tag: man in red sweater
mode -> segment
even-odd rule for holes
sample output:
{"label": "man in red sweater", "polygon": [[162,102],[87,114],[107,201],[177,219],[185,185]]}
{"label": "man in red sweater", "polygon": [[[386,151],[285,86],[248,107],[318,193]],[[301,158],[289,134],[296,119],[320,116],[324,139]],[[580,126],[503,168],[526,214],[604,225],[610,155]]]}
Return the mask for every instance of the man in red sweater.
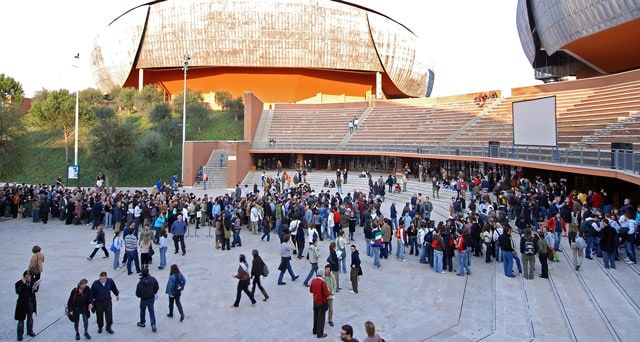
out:
{"label": "man in red sweater", "polygon": [[313,334],[320,338],[324,338],[328,336],[324,332],[325,314],[328,307],[328,303],[327,300],[330,296],[327,284],[322,277],[323,273],[323,269],[317,269],[317,277],[311,281],[309,290],[313,297],[313,311],[314,315]]}

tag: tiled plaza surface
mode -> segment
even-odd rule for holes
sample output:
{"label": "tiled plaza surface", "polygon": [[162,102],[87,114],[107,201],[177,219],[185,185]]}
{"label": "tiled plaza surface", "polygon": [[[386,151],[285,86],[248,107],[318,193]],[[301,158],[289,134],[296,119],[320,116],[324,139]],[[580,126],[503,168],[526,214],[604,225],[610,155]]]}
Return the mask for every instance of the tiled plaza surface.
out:
{"label": "tiled plaza surface", "polygon": [[[9,341],[16,339],[16,323],[13,319],[16,298],[14,285],[28,265],[32,245],[40,245],[46,257],[38,299],[38,313],[34,320],[37,337],[24,339],[34,341],[69,341],[75,337],[73,326],[64,315],[64,306],[72,288],[84,277],[93,282],[101,271],[107,271],[121,291],[120,300],[113,305],[115,335],[98,334],[94,315],[89,321],[92,340],[167,341],[312,341],[317,339],[312,333],[312,301],[308,290],[302,283],[310,268],[308,260],[293,258],[292,266],[299,279],[294,282],[286,274],[284,286],[277,286],[279,255],[278,237],[272,233],[271,242],[264,242],[244,229],[242,233],[243,246],[226,251],[216,250],[208,227],[197,230],[190,226],[186,255],[173,254],[172,243],[167,254],[168,265],[177,263],[188,280],[182,298],[186,319],[168,318],[168,298],[165,291],[169,270],[157,270],[159,259],[157,253],[150,270],[160,283],[159,297],[155,305],[158,332],[152,333],[147,315],[147,328],[138,328],[139,300],[135,297],[136,275],[128,276],[125,268],[118,271],[112,269],[112,257],[103,260],[101,250],[91,262],[86,259],[93,247],[90,243],[96,234],[86,225],[65,225],[55,218],[47,224],[33,224],[30,219],[0,220],[1,275],[0,340]],[[365,336],[364,321],[373,321],[379,334],[388,341],[416,341],[439,340],[464,341],[635,341],[640,334],[640,269],[620,261],[616,270],[604,270],[601,259],[587,260],[579,272],[575,271],[568,253],[561,253],[561,262],[550,265],[550,280],[537,278],[530,280],[504,277],[502,263],[485,263],[483,258],[472,257],[472,276],[458,277],[453,273],[437,274],[419,262],[416,256],[406,255],[407,262],[400,262],[393,256],[382,260],[382,269],[374,270],[372,259],[366,256],[362,228],[358,227],[355,241],[363,262],[363,275],[360,279],[359,294],[349,294],[348,274],[340,274],[341,290],[334,299],[334,327],[325,325],[328,341],[338,341],[341,324],[352,324],[356,338],[362,341]],[[257,305],[253,308],[244,293],[239,308],[229,308],[235,297],[237,280],[231,276],[236,273],[238,256],[241,252],[250,259],[252,249],[257,249],[270,268],[270,275],[262,281],[271,298],[263,303],[261,294],[256,293]],[[411,178],[406,193],[387,196],[382,212],[387,214],[390,203],[396,200],[399,210],[414,191],[431,196],[431,183],[420,183]],[[440,221],[446,216],[451,192],[442,189],[440,200],[435,200],[433,220]],[[323,178],[336,177],[334,172],[312,172],[308,180],[318,191]],[[343,190],[366,189],[366,180],[351,177]],[[326,259],[329,241],[319,242],[321,266]],[[260,179],[260,173],[247,175],[246,181],[250,186]],[[210,196],[229,191],[225,189],[206,190]],[[206,192],[201,189],[185,189],[200,196]],[[563,239],[562,246],[565,251],[570,251],[567,241]],[[107,241],[111,241],[113,230],[107,230]],[[386,174],[373,172],[375,178]]]}

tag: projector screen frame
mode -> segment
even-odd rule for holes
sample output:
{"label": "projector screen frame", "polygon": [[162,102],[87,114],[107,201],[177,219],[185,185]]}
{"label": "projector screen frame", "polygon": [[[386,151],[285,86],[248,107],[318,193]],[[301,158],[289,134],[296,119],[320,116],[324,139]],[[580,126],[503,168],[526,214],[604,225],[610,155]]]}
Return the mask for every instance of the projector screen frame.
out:
{"label": "projector screen frame", "polygon": [[[513,102],[512,103],[512,140],[514,146],[523,146],[546,147],[552,147],[557,148],[558,146],[557,100],[555,95]],[[530,115],[541,119],[546,113],[538,114],[540,113],[520,113],[524,109],[519,109],[517,114],[515,107],[522,103],[533,102],[539,102],[548,100],[549,99],[553,99],[553,127],[549,127],[549,129],[553,129],[553,138],[554,142],[551,144],[546,144],[541,141],[532,143],[528,143],[522,139],[519,139],[520,135],[516,133],[516,116],[520,117],[522,115]],[[534,122],[531,120],[529,121],[524,121],[529,123]],[[550,136],[550,134],[545,134],[546,136]]]}

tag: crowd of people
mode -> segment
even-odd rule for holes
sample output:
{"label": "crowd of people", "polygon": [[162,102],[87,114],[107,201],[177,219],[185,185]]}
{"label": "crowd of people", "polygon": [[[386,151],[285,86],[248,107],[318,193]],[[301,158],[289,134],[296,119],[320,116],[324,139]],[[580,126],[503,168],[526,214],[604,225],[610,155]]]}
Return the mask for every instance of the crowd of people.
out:
{"label": "crowd of people", "polygon": [[[348,276],[352,294],[358,294],[358,282],[362,272],[360,254],[354,242],[356,229],[362,229],[365,238],[364,247],[375,269],[382,269],[382,260],[390,257],[395,244],[397,261],[406,262],[406,251],[437,273],[455,272],[459,276],[471,275],[471,256],[484,257],[484,262],[503,262],[505,277],[515,277],[513,263],[525,279],[534,279],[537,255],[540,266],[539,277],[548,278],[548,263],[556,260],[563,237],[569,238],[576,270],[580,270],[581,258],[603,257],[605,268],[615,268],[615,261],[623,258],[630,264],[635,264],[635,247],[638,240],[637,224],[640,219],[640,207],[634,208],[628,199],[621,208],[613,208],[605,191],[568,191],[564,182],[544,181],[538,176],[532,181],[526,178],[504,181],[479,172],[468,178],[442,179],[433,175],[433,182],[455,192],[449,207],[449,219],[437,222],[431,218],[434,207],[429,197],[419,193],[411,194],[401,210],[393,202],[388,209],[383,204],[386,190],[399,184],[395,175],[375,180],[368,173],[368,190],[348,192],[313,189],[304,179],[304,170],[300,170],[293,185],[287,173],[268,176],[263,172],[261,187],[236,186],[235,192],[215,197],[204,196],[200,198],[166,185],[158,185],[151,190],[109,192],[104,186],[91,189],[69,189],[59,184],[55,186],[6,184],[2,189],[3,205],[0,211],[44,222],[48,216],[59,218],[67,224],[85,224],[96,230],[95,247],[88,259],[92,259],[101,248],[108,258],[104,228],[113,228],[115,232],[109,249],[114,253],[113,270],[119,270],[120,249],[124,248],[128,274],[132,274],[132,262],[141,278],[136,294],[141,298],[141,315],[138,326],[145,327],[145,308],[149,311],[152,330],[156,330],[153,304],[158,288],[157,281],[149,273],[155,246],[159,249],[161,270],[165,268],[169,234],[173,237],[175,254],[187,254],[184,237],[190,227],[211,226],[215,232],[216,248],[225,251],[242,246],[241,231],[258,236],[264,241],[270,241],[272,231],[279,238],[281,259],[277,284],[285,286],[284,276],[288,272],[292,282],[298,279],[291,262],[293,257],[308,259],[310,269],[303,283],[313,295],[314,320],[312,332],[318,337],[325,337],[324,321],[333,327],[333,300],[341,290],[341,273]],[[35,297],[45,255],[36,246],[28,269],[16,284],[16,292],[19,296],[16,313],[18,339],[22,338],[25,317],[28,334],[32,333]],[[238,270],[233,276],[238,279],[237,296],[231,307],[239,307],[242,291],[255,306],[255,287],[259,288],[266,302],[269,297],[260,280],[268,271],[257,250],[253,250],[251,268],[244,254],[239,255]],[[68,303],[78,339],[78,317],[83,316],[85,338],[88,311],[101,305],[95,300],[107,300],[83,279],[72,292]],[[182,321],[184,317],[179,295],[186,279],[173,264],[166,292],[170,297],[170,318],[176,303]],[[327,265],[319,267],[324,254],[317,244],[328,239]],[[347,183],[347,171],[337,170],[335,179]],[[107,333],[111,330],[111,318],[103,304]],[[111,292],[118,297],[115,283],[104,280],[99,285],[112,284]],[[98,332],[102,332],[102,319],[98,318]],[[434,198],[439,200],[439,190],[433,190]],[[353,334],[343,326],[346,336]]]}

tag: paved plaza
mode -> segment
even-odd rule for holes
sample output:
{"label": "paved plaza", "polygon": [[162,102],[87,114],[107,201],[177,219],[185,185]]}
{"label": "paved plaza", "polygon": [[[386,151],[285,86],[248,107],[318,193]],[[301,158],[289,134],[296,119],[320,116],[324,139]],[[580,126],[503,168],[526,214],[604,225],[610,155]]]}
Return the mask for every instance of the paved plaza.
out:
{"label": "paved plaza", "polygon": [[[293,258],[291,267],[300,278],[293,283],[287,273],[285,286],[278,286],[279,243],[277,235],[271,234],[271,242],[264,242],[243,228],[242,246],[223,251],[214,249],[213,231],[206,226],[198,230],[190,226],[186,255],[173,254],[172,240],[167,255],[167,264],[178,264],[188,280],[182,298],[186,319],[168,318],[168,298],[165,292],[169,270],[158,270],[159,255],[154,256],[151,273],[160,283],[159,299],[155,303],[158,332],[152,333],[147,316],[147,328],[138,328],[139,300],[135,297],[136,275],[127,276],[126,267],[118,271],[112,269],[112,257],[103,260],[101,250],[91,262],[86,259],[94,247],[90,243],[96,234],[86,225],[65,225],[57,219],[35,224],[29,219],[0,220],[0,240],[2,255],[0,294],[2,298],[0,340],[11,341],[16,339],[16,323],[13,319],[16,298],[14,285],[28,265],[33,244],[41,246],[46,258],[38,299],[38,313],[35,317],[35,338],[24,337],[31,341],[70,341],[75,337],[73,326],[64,315],[64,306],[71,290],[84,277],[92,283],[102,271],[107,271],[121,291],[120,300],[113,305],[115,335],[98,334],[95,317],[91,317],[89,331],[93,340],[166,341],[313,341],[318,339],[312,333],[312,298],[303,281],[310,268],[308,260]],[[362,229],[358,226],[354,241],[360,252],[363,270],[358,294],[350,294],[348,274],[340,274],[340,291],[334,299],[334,327],[325,326],[328,341],[338,341],[341,324],[352,324],[356,339],[365,339],[364,322],[369,320],[375,323],[377,332],[388,341],[416,341],[439,340],[464,341],[635,341],[640,334],[640,271],[637,266],[619,262],[616,270],[604,270],[601,259],[587,260],[579,272],[575,271],[568,252],[560,253],[561,262],[550,265],[550,279],[538,279],[539,266],[534,280],[526,280],[519,275],[515,278],[505,278],[501,262],[484,263],[484,258],[471,257],[472,276],[458,277],[455,273],[437,274],[418,262],[417,256],[406,255],[407,262],[401,262],[393,256],[382,260],[382,269],[374,270],[372,258],[367,257]],[[244,293],[238,309],[229,308],[235,297],[237,280],[231,276],[236,273],[239,253],[245,254],[250,262],[252,249],[257,249],[269,267],[270,275],[262,281],[270,297],[265,303],[257,290],[255,307],[251,307]],[[431,196],[431,183],[421,183],[411,179],[406,193],[387,196],[382,212],[387,215],[391,201],[396,201],[399,211],[414,191]],[[452,192],[442,189],[439,200],[434,200],[435,222],[445,219]],[[336,176],[331,172],[314,172],[308,177],[313,187],[318,190],[323,179]],[[367,188],[365,180],[353,176],[343,188],[344,192]],[[326,263],[329,241],[319,242],[321,266]],[[252,173],[244,180],[251,186],[260,180],[260,173]],[[227,189],[206,190],[210,196],[221,194]],[[185,189],[200,196],[206,192],[201,189]],[[567,240],[562,239],[562,250],[570,251]],[[107,241],[111,241],[113,230],[107,230]]]}

